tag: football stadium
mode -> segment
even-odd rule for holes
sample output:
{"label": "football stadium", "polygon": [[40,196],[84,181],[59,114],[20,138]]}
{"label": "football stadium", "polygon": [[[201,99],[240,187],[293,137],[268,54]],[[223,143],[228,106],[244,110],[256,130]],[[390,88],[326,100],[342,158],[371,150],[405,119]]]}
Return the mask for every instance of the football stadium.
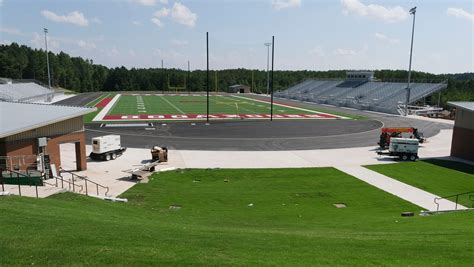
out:
{"label": "football stadium", "polygon": [[[140,266],[144,265],[275,266],[472,266],[474,262],[474,101],[474,75],[470,68],[464,73],[452,72],[448,61],[442,61],[450,74],[436,74],[412,70],[412,50],[408,70],[379,68],[392,65],[393,57],[371,50],[370,62],[358,58],[367,52],[338,49],[326,54],[324,45],[311,50],[311,55],[332,64],[315,71],[296,63],[312,60],[309,55],[300,56],[297,40],[287,41],[302,34],[295,28],[286,35],[286,26],[274,25],[284,37],[264,43],[266,59],[257,68],[247,67],[254,59],[252,38],[212,40],[206,31],[206,53],[202,54],[202,47],[178,40],[180,34],[204,36],[197,19],[239,30],[252,22],[241,21],[237,27],[230,21],[207,17],[200,7],[203,2],[133,1],[120,3],[90,2],[90,6],[107,14],[115,10],[117,17],[89,17],[77,11],[61,15],[45,4],[70,8],[58,2],[35,3],[27,10],[8,0],[0,4],[7,26],[1,28],[0,65],[0,266]],[[362,42],[371,43],[384,42],[391,51],[403,41],[377,33],[373,41],[361,34],[374,25],[363,22],[370,16],[388,23],[380,27],[388,29],[409,22],[414,33],[416,7],[410,9],[405,3],[342,0],[338,3],[324,3],[279,0],[271,2],[272,10],[281,21],[290,18],[296,28],[304,7],[314,13],[307,15],[321,22],[314,14],[330,13],[342,5],[343,13],[338,15],[347,35],[354,39],[347,27],[358,23]],[[116,44],[106,49],[101,48],[113,36],[75,39],[83,33],[68,28],[79,27],[86,32],[110,33],[110,20],[134,38],[133,49]],[[7,25],[21,25],[12,14],[31,13],[30,23],[65,24],[64,38],[50,32],[60,26],[43,28],[44,40],[35,32],[32,40],[26,40],[26,29],[15,30]],[[163,59],[172,62],[183,61],[182,50],[207,59],[197,68],[164,68]],[[137,19],[130,22],[131,31],[116,18],[131,18],[152,8],[157,9],[149,23]],[[142,36],[162,45],[162,37],[177,51],[147,50],[148,42],[140,43]],[[140,52],[147,53],[142,63],[151,58],[154,66],[161,60],[161,68],[122,66],[130,60],[139,66]],[[420,25],[427,34],[426,22],[442,16],[425,4],[420,7],[427,14]],[[422,70],[438,67],[425,52],[414,58],[425,64]],[[249,9],[216,3],[222,13],[229,8],[247,12],[249,21],[255,16]],[[444,21],[460,17],[444,3],[436,3],[437,7],[449,8]],[[370,69],[347,67],[357,60]],[[243,57],[233,50],[236,43],[245,52]],[[150,25],[161,31],[159,37],[150,33]],[[328,38],[341,43],[340,37],[328,34]],[[70,44],[82,49],[65,52]],[[69,5],[88,10],[80,2]],[[225,57],[222,52],[231,51],[231,60]],[[263,4],[248,3],[258,10]],[[406,42],[413,48],[413,35]],[[314,38],[305,33],[304,42]],[[394,55],[405,57],[405,50]],[[199,17],[190,10],[203,12]],[[95,59],[82,59],[83,54]],[[296,15],[288,11],[300,9]],[[323,13],[318,8],[327,7]]]}

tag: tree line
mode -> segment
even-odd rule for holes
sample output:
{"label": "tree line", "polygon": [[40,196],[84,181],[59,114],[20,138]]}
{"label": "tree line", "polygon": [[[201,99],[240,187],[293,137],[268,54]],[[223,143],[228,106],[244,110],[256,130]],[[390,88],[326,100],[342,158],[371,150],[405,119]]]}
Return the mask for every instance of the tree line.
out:
{"label": "tree line", "polygon": [[[109,68],[95,63],[91,60],[78,57],[72,57],[65,52],[56,53],[49,52],[50,69],[53,86],[69,89],[78,92],[113,91],[206,91],[207,77],[205,70],[196,70],[189,72],[179,69],[143,68],[134,68],[128,69],[124,67]],[[34,79],[47,84],[46,52],[41,49],[33,49],[27,46],[13,43],[7,45],[0,45],[0,77],[16,79]],[[225,91],[230,85],[241,84],[250,86],[254,92],[263,93],[267,91],[267,73],[262,70],[238,69],[210,70],[210,91]],[[474,73],[452,74],[434,74],[414,71],[412,75],[414,81],[448,81],[448,89],[441,92],[441,102],[445,105],[447,101],[474,101]],[[308,78],[327,79],[345,78],[345,70],[314,71],[305,70],[291,71],[274,71],[274,90],[283,90]],[[407,81],[407,71],[401,70],[375,70],[375,78],[387,81]],[[431,102],[437,102],[437,97]]]}

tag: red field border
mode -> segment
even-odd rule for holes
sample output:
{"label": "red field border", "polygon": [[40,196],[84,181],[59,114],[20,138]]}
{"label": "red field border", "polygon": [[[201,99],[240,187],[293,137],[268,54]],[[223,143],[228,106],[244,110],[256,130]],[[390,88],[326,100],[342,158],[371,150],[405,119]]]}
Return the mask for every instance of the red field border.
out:
{"label": "red field border", "polygon": [[113,98],[109,97],[105,97],[107,98],[102,99],[100,102],[95,105],[95,107],[99,108],[103,108],[107,106]]}
{"label": "red field border", "polygon": [[[102,119],[105,121],[115,121],[152,120],[202,120],[207,118],[205,114],[181,114],[177,115],[173,114],[158,114],[154,115],[146,114],[141,114],[139,115],[107,115]],[[338,119],[339,117],[334,115],[324,114],[274,114],[272,118],[279,119]],[[270,119],[270,114],[210,114],[209,117],[211,119]]]}

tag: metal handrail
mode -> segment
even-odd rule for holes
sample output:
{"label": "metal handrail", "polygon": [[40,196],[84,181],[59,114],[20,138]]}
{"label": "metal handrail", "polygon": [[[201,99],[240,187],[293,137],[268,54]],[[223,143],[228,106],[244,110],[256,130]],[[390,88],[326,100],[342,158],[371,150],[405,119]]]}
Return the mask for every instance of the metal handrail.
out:
{"label": "metal handrail", "polygon": [[470,192],[466,192],[452,195],[449,196],[439,197],[434,198],[434,202],[437,206],[437,211],[439,211],[439,207],[440,203],[438,203],[438,200],[451,198],[455,197],[456,198],[455,205],[455,210],[457,210],[459,198],[459,196],[464,195],[470,194],[468,199],[474,203],[474,191],[468,191]]}
{"label": "metal handrail", "polygon": [[69,181],[65,179],[61,176],[53,176],[53,177],[55,180],[55,184],[52,184],[48,182],[42,181],[45,183],[49,185],[54,186],[59,188],[58,182],[58,178],[61,182],[61,188],[64,188],[64,183],[65,181],[68,186],[68,189],[71,190],[71,187],[73,192],[76,192],[76,186],[77,187],[81,188],[77,192],[80,193],[83,191],[83,186],[75,183],[73,181]]}
{"label": "metal handrail", "polygon": [[60,172],[63,172],[71,174],[72,176],[73,182],[74,180],[74,178],[78,178],[82,180],[84,180],[85,184],[86,195],[88,195],[88,191],[87,182],[94,184],[96,186],[96,190],[97,194],[95,195],[99,195],[99,187],[106,190],[104,195],[105,195],[106,197],[109,192],[110,188],[108,187],[95,182],[87,178],[88,177],[78,175],[70,171],[65,170],[61,168],[60,167]]}
{"label": "metal handrail", "polygon": [[[11,172],[10,173],[10,178],[13,178],[12,174],[16,174],[16,176],[18,183],[18,188],[19,196],[21,196],[21,187],[20,176],[25,177],[27,178],[28,184],[29,186],[33,186],[32,185],[31,177],[28,175],[14,170],[6,169],[0,169],[0,175],[2,187],[2,191],[4,191],[4,180],[3,171]],[[37,190],[38,185],[35,181],[34,186],[35,186],[36,198],[38,198],[38,188]]]}

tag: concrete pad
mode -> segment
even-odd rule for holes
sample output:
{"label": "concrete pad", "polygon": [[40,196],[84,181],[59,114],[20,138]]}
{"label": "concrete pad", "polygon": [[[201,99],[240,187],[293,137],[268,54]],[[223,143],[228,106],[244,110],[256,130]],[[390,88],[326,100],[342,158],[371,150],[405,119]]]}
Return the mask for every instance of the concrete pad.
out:
{"label": "concrete pad", "polygon": [[[440,197],[430,193],[386,176],[368,169],[361,166],[338,166],[336,168],[371,185],[412,203],[429,211],[437,211],[437,206],[433,199]],[[454,202],[444,199],[438,200],[440,211],[447,210],[454,210],[456,206]],[[458,204],[457,209],[465,209],[467,208]]]}
{"label": "concrete pad", "polygon": [[439,118],[432,118],[423,116],[415,115],[408,115],[407,117],[409,118],[421,120],[435,122],[439,123],[443,123],[447,124],[454,125],[454,120],[443,119]]}

